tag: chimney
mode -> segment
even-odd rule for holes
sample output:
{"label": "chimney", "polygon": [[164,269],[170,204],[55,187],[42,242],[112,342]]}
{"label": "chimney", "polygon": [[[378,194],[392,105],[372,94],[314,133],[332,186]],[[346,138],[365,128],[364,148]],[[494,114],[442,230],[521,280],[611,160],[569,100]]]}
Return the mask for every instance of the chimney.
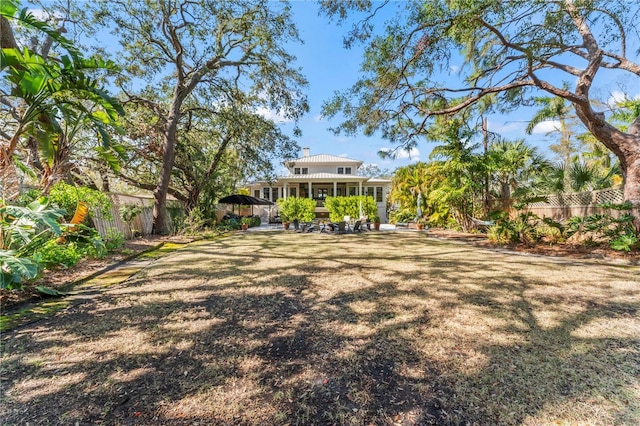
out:
{"label": "chimney", "polygon": [[306,147],[305,148],[304,147],[302,151],[303,153],[303,158],[309,157],[310,153],[310,148]]}

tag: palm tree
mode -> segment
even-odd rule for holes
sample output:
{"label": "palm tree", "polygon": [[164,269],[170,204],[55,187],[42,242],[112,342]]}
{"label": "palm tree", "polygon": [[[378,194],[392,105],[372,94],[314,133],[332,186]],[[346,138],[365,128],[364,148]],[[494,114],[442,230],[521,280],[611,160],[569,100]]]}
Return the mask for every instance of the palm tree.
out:
{"label": "palm tree", "polygon": [[[526,127],[526,134],[532,134],[534,128],[542,122],[558,120],[559,126],[554,130],[560,133],[560,139],[558,144],[552,144],[548,147],[561,158],[563,164],[567,167],[564,174],[565,180],[569,178],[571,162],[576,151],[576,142],[572,136],[572,128],[575,124],[576,120],[576,116],[572,113],[574,108],[566,99],[558,97],[539,97],[534,100],[541,108],[535,114]],[[566,82],[563,87],[565,89],[569,88]],[[570,183],[566,180],[565,185],[567,188]]]}
{"label": "palm tree", "polygon": [[510,141],[503,139],[499,139],[490,145],[488,156],[488,165],[492,173],[493,179],[498,186],[499,197],[504,200],[509,200],[515,191],[523,192],[531,183],[536,175],[542,174],[551,167],[550,163],[540,154],[538,153],[536,148],[530,146],[522,139],[514,141]]}

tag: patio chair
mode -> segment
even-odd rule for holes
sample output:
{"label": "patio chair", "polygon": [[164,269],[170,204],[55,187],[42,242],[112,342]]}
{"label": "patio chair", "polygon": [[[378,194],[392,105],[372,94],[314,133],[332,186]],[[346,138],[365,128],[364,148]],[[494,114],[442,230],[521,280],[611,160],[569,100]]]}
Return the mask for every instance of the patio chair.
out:
{"label": "patio chair", "polygon": [[346,233],[347,231],[346,227],[348,222],[342,221],[337,224],[337,229],[335,229],[335,232],[338,233]]}

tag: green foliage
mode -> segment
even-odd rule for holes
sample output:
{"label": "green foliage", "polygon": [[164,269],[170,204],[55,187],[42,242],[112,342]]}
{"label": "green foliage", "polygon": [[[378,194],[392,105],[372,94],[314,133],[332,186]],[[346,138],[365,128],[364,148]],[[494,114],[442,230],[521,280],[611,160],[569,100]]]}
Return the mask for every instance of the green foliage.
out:
{"label": "green foliage", "polygon": [[13,250],[0,250],[0,288],[12,290],[13,289],[21,289],[23,281],[35,278],[38,274],[40,266],[36,259],[19,256],[17,252]]}
{"label": "green foliage", "polygon": [[615,250],[623,251],[628,252],[634,247],[638,247],[640,242],[639,238],[635,235],[626,234],[618,237],[610,241],[610,247]]}
{"label": "green foliage", "polygon": [[398,223],[406,223],[412,221],[415,217],[415,211],[411,209],[405,209],[401,210],[398,210],[390,212],[389,217],[389,222],[393,224]]}
{"label": "green foliage", "polygon": [[61,229],[57,221],[62,217],[59,210],[48,208],[48,199],[43,197],[23,207],[12,205],[0,205],[0,288],[15,289],[21,289],[23,281],[35,278],[40,270],[39,257],[33,253],[37,248],[49,239],[61,235]]}
{"label": "green foliage", "polygon": [[142,206],[135,204],[130,204],[128,205],[122,205],[119,209],[119,215],[122,220],[130,225],[135,219],[143,210]]}
{"label": "green foliage", "polygon": [[106,235],[103,238],[104,243],[105,247],[108,252],[112,252],[124,246],[125,242],[125,238],[124,234],[112,228],[108,228]]}
{"label": "green foliage", "polygon": [[96,211],[106,219],[112,219],[111,211],[112,203],[109,197],[102,192],[85,187],[78,187],[62,182],[58,182],[51,188],[49,196],[52,204],[64,210],[64,215],[67,220],[71,220],[79,201],[85,203],[92,211]]}
{"label": "green foliage", "polygon": [[542,222],[538,216],[530,212],[519,214],[515,219],[510,219],[506,212],[495,212],[493,217],[495,222],[487,231],[488,239],[493,242],[499,244],[521,243],[530,244],[539,241],[540,235],[538,232],[538,228]]}
{"label": "green foliage", "polygon": [[619,213],[616,218],[611,214],[594,214],[584,217],[574,216],[567,221],[566,234],[568,238],[575,236],[593,244],[609,244],[612,249],[628,251],[637,245],[638,241],[638,235],[634,226],[635,217],[628,212],[632,207],[631,203],[626,202],[621,204],[607,203],[603,204],[602,207],[621,212],[627,211],[627,213]]}
{"label": "green foliage", "polygon": [[286,198],[281,198],[276,201],[279,208],[279,213],[283,222],[291,222],[295,221],[306,222],[312,222],[315,218],[316,201],[310,198],[298,197],[290,197]]}
{"label": "green foliage", "polygon": [[181,226],[181,231],[188,235],[193,235],[197,234],[207,225],[208,221],[205,217],[203,213],[200,209],[196,207],[189,212]]}
{"label": "green foliage", "polygon": [[65,269],[74,266],[82,258],[82,254],[78,249],[77,244],[74,242],[60,244],[55,240],[50,240],[37,250],[41,264],[48,268],[54,268],[61,267]]}
{"label": "green foliage", "polygon": [[347,197],[327,197],[324,202],[324,206],[329,212],[329,217],[331,221],[336,222],[344,221],[344,216],[349,216],[355,219],[359,218],[361,214],[368,217],[372,217],[377,216],[377,205],[374,198],[371,196],[351,196]]}
{"label": "green foliage", "polygon": [[240,224],[246,225],[253,226],[254,221],[252,217],[242,217],[240,221],[242,223]]}

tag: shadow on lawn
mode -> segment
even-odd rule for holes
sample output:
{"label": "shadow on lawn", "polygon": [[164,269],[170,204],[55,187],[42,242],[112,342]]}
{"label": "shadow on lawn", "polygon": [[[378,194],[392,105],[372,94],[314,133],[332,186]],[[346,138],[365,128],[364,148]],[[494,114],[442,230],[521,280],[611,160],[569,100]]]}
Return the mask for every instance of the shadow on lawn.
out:
{"label": "shadow on lawn", "polygon": [[[194,244],[131,279],[52,318],[3,335],[2,413],[6,424],[94,424],[364,424],[520,424],[545,409],[563,415],[562,409],[593,400],[597,410],[609,399],[607,423],[624,424],[638,417],[640,403],[632,398],[630,381],[640,373],[637,361],[640,335],[612,338],[580,335],[583,325],[601,319],[626,321],[638,315],[638,304],[615,301],[634,294],[607,287],[605,301],[587,291],[600,288],[588,283],[583,294],[543,293],[555,285],[548,272],[563,265],[516,257],[505,267],[503,255],[435,242],[410,234],[326,236],[290,235],[266,236],[254,233],[205,244]],[[630,280],[624,269],[605,269],[601,282]],[[539,262],[542,273],[538,277],[518,272],[520,264]],[[556,316],[551,323],[542,320],[541,311]]]}

